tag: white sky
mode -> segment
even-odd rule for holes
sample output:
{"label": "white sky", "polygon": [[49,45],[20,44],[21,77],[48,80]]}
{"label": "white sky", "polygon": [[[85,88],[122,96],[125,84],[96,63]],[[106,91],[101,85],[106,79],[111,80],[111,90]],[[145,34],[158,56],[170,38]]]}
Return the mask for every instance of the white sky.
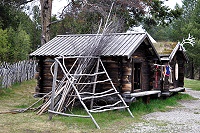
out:
{"label": "white sky", "polygon": [[[53,0],[52,9],[52,14],[57,14],[58,12],[58,14],[62,12],[62,10],[67,4],[70,0]],[[181,7],[182,3],[182,0],[167,0],[166,2],[165,0],[165,5],[171,7],[169,8],[174,8],[174,7],[176,4],[177,2]]]}
{"label": "white sky", "polygon": [[176,3],[180,5],[181,7],[182,5],[182,0],[167,0],[169,1],[165,1],[165,5],[171,7],[169,8],[174,8],[176,4]]}
{"label": "white sky", "polygon": [[58,14],[62,12],[62,10],[64,7],[65,6],[69,3],[67,2],[71,0],[53,0],[52,7],[52,14]]}

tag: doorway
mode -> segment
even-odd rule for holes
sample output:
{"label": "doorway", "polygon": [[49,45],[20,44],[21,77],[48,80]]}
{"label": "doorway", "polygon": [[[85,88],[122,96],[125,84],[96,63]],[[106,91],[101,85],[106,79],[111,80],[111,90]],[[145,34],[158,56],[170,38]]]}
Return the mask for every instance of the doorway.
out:
{"label": "doorway", "polygon": [[134,63],[133,66],[133,71],[134,69],[133,74],[133,78],[134,84],[132,90],[135,91],[140,91],[142,89],[141,86],[141,63]]}

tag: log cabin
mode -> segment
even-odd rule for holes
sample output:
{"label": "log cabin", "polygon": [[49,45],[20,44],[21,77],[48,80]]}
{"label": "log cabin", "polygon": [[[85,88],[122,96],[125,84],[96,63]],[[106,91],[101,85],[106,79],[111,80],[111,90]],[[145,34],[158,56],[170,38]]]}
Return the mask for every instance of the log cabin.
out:
{"label": "log cabin", "polygon": [[[117,89],[125,98],[129,99],[129,97],[143,97],[151,95],[159,95],[161,91],[157,88],[154,87],[155,79],[155,73],[154,64],[160,64],[160,58],[154,46],[150,40],[148,34],[144,32],[141,33],[115,33],[107,35],[111,41],[104,47],[101,55],[100,56],[103,63],[113,83]],[[36,92],[41,93],[47,93],[51,91],[52,87],[52,82],[53,78],[51,74],[50,69],[55,57],[62,56],[74,56],[81,55],[81,51],[87,50],[88,46],[92,40],[96,38],[96,34],[76,34],[74,35],[59,35],[54,38],[42,46],[32,53],[30,55],[31,58],[34,57],[38,60],[38,64],[37,73],[38,71]],[[103,84],[97,87],[98,90],[107,89],[107,84]],[[69,61],[65,64],[72,65],[73,61]]]}
{"label": "log cabin", "polygon": [[155,72],[154,77],[155,75],[154,89],[160,89],[162,92],[162,96],[169,96],[175,93],[185,91],[184,84],[184,80],[185,62],[186,64],[189,60],[185,52],[185,50],[183,46],[179,43],[161,42],[163,43],[154,44],[156,49],[158,52],[160,56],[161,62],[161,64],[159,64],[155,65]]}

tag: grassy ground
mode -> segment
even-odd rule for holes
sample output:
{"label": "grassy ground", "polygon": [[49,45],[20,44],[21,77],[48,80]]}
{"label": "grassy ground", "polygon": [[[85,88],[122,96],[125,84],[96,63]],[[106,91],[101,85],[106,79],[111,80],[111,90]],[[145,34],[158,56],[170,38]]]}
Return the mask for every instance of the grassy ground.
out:
{"label": "grassy ground", "polygon": [[194,90],[200,91],[200,81],[198,80],[185,79],[185,87],[190,88],[192,88]]}
{"label": "grassy ground", "polygon": [[[36,112],[30,111],[24,113],[10,114],[11,113],[5,114],[0,114],[0,132],[4,133],[11,132],[17,132],[34,133],[39,132],[43,133],[60,132],[60,133],[65,132],[75,133],[84,132],[103,132],[101,133],[113,132],[113,133],[122,131],[131,125],[131,123],[138,122],[142,121],[141,117],[142,115],[156,111],[165,111],[170,109],[178,105],[177,100],[186,100],[193,99],[189,95],[183,94],[179,94],[172,97],[165,99],[155,99],[151,100],[149,104],[143,104],[142,100],[138,100],[135,103],[131,104],[130,108],[132,112],[135,117],[131,118],[127,111],[112,111],[101,113],[93,114],[95,119],[101,128],[97,130],[91,119],[85,118],[79,118],[59,116],[54,116],[50,122],[48,119],[48,113],[40,116],[36,115]],[[8,89],[4,89],[0,90],[0,112],[3,112],[14,109],[25,108],[34,103],[37,99],[33,98],[33,94],[36,83],[35,79],[30,81],[26,81],[21,84],[17,84],[12,87]],[[74,112],[78,114],[84,113],[84,110],[78,110]]]}

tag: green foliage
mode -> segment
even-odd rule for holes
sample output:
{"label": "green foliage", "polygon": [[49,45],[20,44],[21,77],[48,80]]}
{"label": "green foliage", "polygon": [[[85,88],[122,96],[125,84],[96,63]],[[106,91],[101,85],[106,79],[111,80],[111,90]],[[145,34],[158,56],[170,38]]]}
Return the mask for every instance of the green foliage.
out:
{"label": "green foliage", "polygon": [[[166,25],[170,23],[175,19],[176,19],[181,15],[182,11],[178,6],[173,10],[163,5],[163,2],[158,0],[154,0],[150,2],[145,0],[142,1],[138,0],[132,2],[132,0],[128,0],[124,1],[120,0],[120,1],[115,2],[112,11],[113,18],[115,18],[116,25],[115,27],[117,32],[125,32],[130,28],[134,26],[137,26],[142,24],[145,28],[150,28],[156,25]],[[83,4],[85,3],[79,0],[73,0],[75,1],[71,2],[70,7],[66,9],[65,16],[60,19],[63,21],[58,24],[59,26],[52,25],[53,28],[58,28],[52,32],[55,32],[51,35],[59,34],[74,33],[78,34],[83,33],[96,33],[98,29],[99,23],[101,18],[103,19],[103,23],[106,23],[105,22],[107,18],[106,18],[110,10],[111,2],[110,0],[87,0],[88,4]]]}
{"label": "green foliage", "polygon": [[11,27],[15,30],[17,29],[20,23],[20,20],[25,18],[20,15],[21,10],[17,9],[19,8],[15,8],[11,5],[2,5],[0,2],[0,25],[1,23],[0,27],[3,29],[6,29],[10,27]]}
{"label": "green foliage", "polygon": [[[189,33],[194,36],[194,34],[192,33],[195,28],[193,21],[194,22],[192,15],[193,16],[195,8],[197,1],[195,0],[183,0],[183,5],[181,9],[182,11],[182,15],[171,23],[169,26],[164,26],[166,27],[161,26],[155,27],[152,29],[148,30],[148,31],[154,38],[154,39],[158,40],[173,41],[182,41],[183,38],[187,38]],[[163,33],[161,34],[157,34],[159,33]],[[157,31],[158,33],[156,33]],[[157,35],[154,35],[155,34]]]}
{"label": "green foliage", "polygon": [[4,30],[0,29],[0,61],[14,62],[16,61],[23,60],[27,59],[28,55],[28,54],[30,51],[30,47],[31,43],[30,42],[30,38],[28,34],[19,26],[17,30],[16,31],[11,28]]}
{"label": "green foliage", "polygon": [[30,34],[31,46],[31,51],[33,51],[37,49],[41,42],[41,31],[42,33],[41,26],[40,11],[38,6],[34,6],[33,9],[33,18],[34,19],[30,20],[29,16],[25,15],[29,18],[25,19],[26,20],[28,21],[24,21],[27,23],[23,23],[22,22],[23,28],[25,24],[26,28],[27,29],[23,29],[28,33],[29,36]]}
{"label": "green foliage", "polygon": [[10,47],[10,45],[8,41],[8,37],[7,30],[4,30],[0,29],[0,60],[5,60],[9,49]]}
{"label": "green foliage", "polygon": [[[32,51],[36,49],[40,43],[40,39],[41,27],[39,27],[40,22],[39,15],[39,7],[35,6],[33,9],[34,11],[33,18],[33,22],[27,14],[23,12],[20,8],[16,7],[16,3],[14,2],[5,0],[3,5],[0,1],[0,39],[1,37],[0,44],[0,61],[4,61],[13,62],[26,59],[28,58],[28,54]],[[17,3],[22,1],[16,1]]]}
{"label": "green foliage", "polygon": [[33,1],[35,0],[4,0],[0,2],[0,4],[4,5],[5,6],[12,6],[14,8],[22,8],[25,6],[23,5],[29,2]]}
{"label": "green foliage", "polygon": [[195,44],[193,48],[190,44],[184,44],[184,46],[186,49],[187,56],[189,57],[189,60],[193,60],[194,64],[194,67],[195,71],[199,71],[200,63],[200,52],[199,54],[200,48],[200,35],[199,37],[200,31],[200,18],[199,20],[200,12],[200,1],[198,0],[183,0],[183,5],[182,7],[183,13],[181,16],[181,17],[174,21],[169,26],[165,27],[159,26],[147,31],[153,36],[153,38],[157,40],[168,41],[182,42],[182,40],[188,38],[188,36],[189,34],[195,38]]}
{"label": "green foliage", "polygon": [[20,27],[20,29],[25,31],[29,36],[30,38],[31,48],[32,50],[36,50],[36,49],[40,43],[41,29],[41,27],[39,27],[40,21],[41,20],[37,17],[40,17],[37,15],[41,15],[39,13],[40,10],[38,9],[37,11],[37,6],[33,8],[34,13],[33,16],[33,20],[29,19],[31,18],[23,12],[20,11],[18,14],[18,15],[20,18],[20,23],[18,27]]}
{"label": "green foliage", "polygon": [[28,55],[28,54],[30,51],[30,37],[21,27],[20,25],[17,30],[18,31],[14,31],[11,27],[8,29],[9,42],[11,45],[10,50],[9,48],[7,59],[6,61],[13,62],[20,61],[18,60],[23,60],[27,59]]}
{"label": "green foliage", "polygon": [[[188,34],[190,33],[195,39],[195,46],[193,47],[189,46],[191,45],[186,45],[187,52],[190,58],[193,58],[195,67],[196,69],[200,67],[200,52],[199,54],[200,48],[200,35],[199,37],[200,31],[200,22],[199,18],[200,14],[200,1],[196,1],[193,5],[193,10],[191,10],[190,15],[190,17],[188,14],[189,17],[185,19],[189,19],[187,25],[186,23],[182,29],[183,33]],[[188,11],[187,12],[189,15]],[[188,0],[184,0],[186,1]]]}
{"label": "green foliage", "polygon": [[148,15],[144,17],[144,24],[143,22],[144,29],[149,30],[155,26],[159,25],[163,26],[167,26],[175,20],[179,18],[181,15],[183,11],[182,12],[182,8],[181,8],[177,5],[176,4],[175,9],[170,9],[169,7],[165,6],[163,6],[163,1],[155,0],[153,0],[151,3],[149,10],[149,14]]}
{"label": "green foliage", "polygon": [[62,22],[54,23],[55,22],[59,21],[56,17],[56,15],[54,15],[53,17],[52,15],[51,21],[53,24],[52,23],[50,31],[51,39],[55,37],[55,36],[59,34],[60,35],[61,34],[65,34],[66,30],[65,32],[65,29],[61,29],[64,27],[63,24],[64,22],[65,24],[69,22],[70,21],[67,21],[63,20]]}
{"label": "green foliage", "polygon": [[75,34],[92,33],[96,33],[98,29],[98,25],[100,21],[100,17],[97,17],[100,15],[96,14],[87,12],[88,13],[83,12],[79,14],[77,18],[75,18],[71,16],[66,16],[64,20],[60,23],[60,28],[59,33],[62,34],[66,34],[66,32],[68,33]]}
{"label": "green foliage", "polygon": [[171,29],[168,28],[170,27],[156,26],[155,27],[148,30],[147,30],[150,35],[157,41],[172,41],[170,37],[169,39],[169,37],[171,33]]}

